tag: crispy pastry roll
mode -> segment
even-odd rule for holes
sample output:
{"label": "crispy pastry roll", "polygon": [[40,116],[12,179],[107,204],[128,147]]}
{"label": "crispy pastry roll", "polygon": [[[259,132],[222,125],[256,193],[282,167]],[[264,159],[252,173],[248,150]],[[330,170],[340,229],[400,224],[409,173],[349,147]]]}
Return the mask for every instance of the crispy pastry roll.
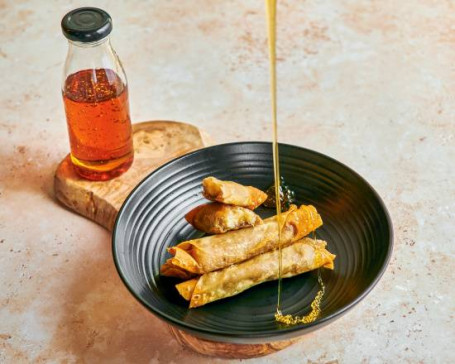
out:
{"label": "crispy pastry roll", "polygon": [[172,264],[172,259],[168,259],[161,267],[160,273],[164,276],[180,278],[180,279],[187,280],[195,276],[195,274],[187,271],[179,267]]}
{"label": "crispy pastry roll", "polygon": [[230,205],[225,205],[217,202],[201,205],[196,207],[186,214],[185,219],[197,229],[204,232],[212,234],[220,234],[231,230],[235,230],[246,227],[258,225],[262,223],[262,219],[252,211],[242,207]]}
{"label": "crispy pastry roll", "polygon": [[203,193],[204,197],[210,200],[232,205],[244,207],[253,210],[263,203],[267,198],[267,194],[264,192],[252,186],[244,186],[235,182],[229,181],[221,181],[214,177],[207,177],[202,181]]}
{"label": "crispy pastry roll", "polygon": [[[278,227],[276,216],[265,220],[263,224],[218,235],[214,235],[183,242],[168,249],[173,256],[169,260],[173,266],[179,267],[186,271],[197,274],[203,274],[232,265],[277,248],[279,244]],[[322,225],[322,220],[314,207],[310,205],[297,207],[293,204],[288,212],[281,214],[281,246],[286,246],[302,238]]]}
{"label": "crispy pastry roll", "polygon": [[[278,279],[279,259],[279,250],[274,250],[269,252],[259,255],[241,263],[230,266],[221,270],[215,271],[176,285],[177,290],[186,300],[190,301],[190,308],[198,307],[214,301],[235,295],[263,282],[274,280]],[[333,269],[335,256],[325,249],[326,242],[319,240],[315,240],[308,238],[304,238],[282,249],[282,277],[287,278],[322,267]]]}

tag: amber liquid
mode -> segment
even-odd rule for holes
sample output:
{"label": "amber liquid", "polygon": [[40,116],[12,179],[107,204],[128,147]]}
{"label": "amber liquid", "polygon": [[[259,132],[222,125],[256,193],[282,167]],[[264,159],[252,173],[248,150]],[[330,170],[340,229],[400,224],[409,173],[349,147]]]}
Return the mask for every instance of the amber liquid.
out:
{"label": "amber liquid", "polygon": [[78,174],[85,178],[92,180],[107,180],[118,176],[126,171],[131,166],[134,157],[131,125],[129,113],[128,92],[127,87],[121,79],[112,69],[86,69],[70,75],[66,79],[63,90],[63,97],[68,127],[71,150],[71,160]]}
{"label": "amber liquid", "polygon": [[277,83],[276,80],[276,0],[265,0],[267,13],[268,37],[269,56],[270,66],[270,86],[273,136],[273,140],[272,144],[273,148],[274,179],[277,221],[278,225],[279,251],[279,271],[277,308],[275,318],[277,322],[287,325],[306,324],[315,321],[320,314],[320,307],[321,301],[325,292],[325,288],[319,273],[318,274],[318,282],[321,287],[311,304],[312,311],[307,315],[303,316],[283,315],[281,311],[282,263],[281,231],[285,221],[282,221],[281,208],[280,189],[280,177],[279,160],[278,137],[277,107],[276,88]]}

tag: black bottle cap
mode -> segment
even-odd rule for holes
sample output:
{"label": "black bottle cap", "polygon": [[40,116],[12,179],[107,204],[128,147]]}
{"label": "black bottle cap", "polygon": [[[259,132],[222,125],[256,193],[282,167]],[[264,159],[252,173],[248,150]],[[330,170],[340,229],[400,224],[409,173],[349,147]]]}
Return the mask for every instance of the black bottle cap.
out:
{"label": "black bottle cap", "polygon": [[63,33],[67,39],[82,42],[91,42],[99,40],[109,35],[112,30],[112,20],[109,14],[102,9],[91,7],[83,7],[71,11],[64,16],[61,23]]}

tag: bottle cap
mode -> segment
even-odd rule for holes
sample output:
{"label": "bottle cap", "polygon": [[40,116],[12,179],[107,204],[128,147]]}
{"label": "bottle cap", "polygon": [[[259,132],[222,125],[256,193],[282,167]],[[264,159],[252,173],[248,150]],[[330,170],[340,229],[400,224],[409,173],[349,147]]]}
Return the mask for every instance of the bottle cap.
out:
{"label": "bottle cap", "polygon": [[67,39],[82,42],[91,42],[99,40],[109,35],[112,30],[112,19],[108,13],[101,9],[92,7],[82,7],[71,11],[64,16],[61,23],[63,33]]}

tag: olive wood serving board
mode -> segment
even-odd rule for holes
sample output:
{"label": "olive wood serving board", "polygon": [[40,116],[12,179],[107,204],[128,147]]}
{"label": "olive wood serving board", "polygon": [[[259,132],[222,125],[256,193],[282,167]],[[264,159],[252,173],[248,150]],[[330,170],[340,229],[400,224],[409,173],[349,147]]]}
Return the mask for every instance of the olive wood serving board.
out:
{"label": "olive wood serving board", "polygon": [[[134,162],[128,171],[119,177],[109,181],[99,182],[85,180],[79,177],[73,169],[68,155],[59,165],[55,173],[54,182],[55,195],[60,202],[72,210],[112,231],[117,214],[125,199],[136,185],[151,172],[170,160],[192,151],[214,144],[210,136],[203,131],[192,125],[184,123],[171,121],[150,121],[133,124]],[[296,341],[292,340],[260,344],[236,344],[210,341],[196,337],[169,325],[170,331],[178,342],[185,347],[204,355],[228,358],[249,358],[267,355],[285,348]]]}

